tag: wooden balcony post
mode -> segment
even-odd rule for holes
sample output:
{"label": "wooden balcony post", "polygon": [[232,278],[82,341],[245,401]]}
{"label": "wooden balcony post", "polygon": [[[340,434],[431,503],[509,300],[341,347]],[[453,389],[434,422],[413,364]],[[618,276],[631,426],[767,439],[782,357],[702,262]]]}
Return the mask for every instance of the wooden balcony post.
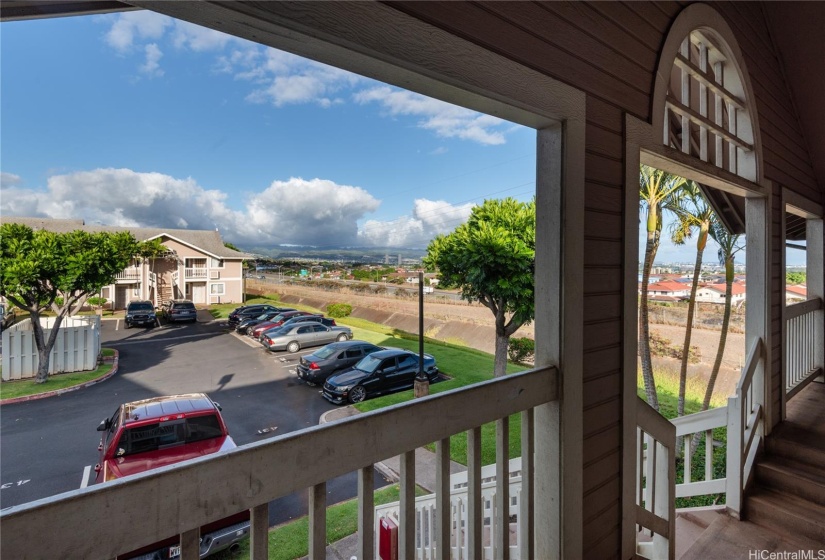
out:
{"label": "wooden balcony post", "polygon": [[324,560],[326,549],[326,483],[320,483],[310,488],[308,504],[309,508],[309,560]]}
{"label": "wooden balcony post", "polygon": [[199,527],[180,534],[180,547],[181,547],[179,560],[200,560],[199,542],[200,538]]}
{"label": "wooden balcony post", "polygon": [[267,560],[268,556],[268,539],[269,517],[269,504],[265,503],[255,507],[250,510],[250,556],[251,560]]}
{"label": "wooden balcony post", "polygon": [[375,555],[374,550],[374,468],[372,464],[359,470],[358,475],[358,552],[359,558],[368,559],[373,559]]}

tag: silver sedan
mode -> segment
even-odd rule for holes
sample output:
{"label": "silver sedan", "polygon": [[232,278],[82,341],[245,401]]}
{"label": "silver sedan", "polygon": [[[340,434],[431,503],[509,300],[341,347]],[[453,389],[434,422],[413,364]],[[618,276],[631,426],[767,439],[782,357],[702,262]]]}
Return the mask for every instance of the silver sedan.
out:
{"label": "silver sedan", "polygon": [[333,342],[353,339],[353,334],[349,327],[341,326],[329,327],[321,323],[298,323],[292,326],[265,334],[262,340],[263,346],[271,351],[287,350],[292,353],[297,352],[302,348],[325,345]]}

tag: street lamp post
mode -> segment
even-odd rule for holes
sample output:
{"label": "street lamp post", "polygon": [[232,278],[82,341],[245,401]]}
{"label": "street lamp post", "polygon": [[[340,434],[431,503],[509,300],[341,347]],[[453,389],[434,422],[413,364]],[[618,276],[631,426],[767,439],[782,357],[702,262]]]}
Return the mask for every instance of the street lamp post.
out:
{"label": "street lamp post", "polygon": [[414,382],[414,397],[417,398],[429,395],[429,381],[424,370],[424,302],[423,285],[424,279],[423,270],[419,274],[418,290],[419,300],[419,369]]}

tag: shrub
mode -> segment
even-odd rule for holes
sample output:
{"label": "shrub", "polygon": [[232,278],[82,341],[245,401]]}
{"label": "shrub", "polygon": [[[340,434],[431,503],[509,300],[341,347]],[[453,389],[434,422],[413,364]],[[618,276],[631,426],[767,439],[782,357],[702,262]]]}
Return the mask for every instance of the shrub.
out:
{"label": "shrub", "polygon": [[91,297],[87,299],[87,303],[92,306],[97,307],[101,307],[107,303],[107,299],[103,297],[94,296],[96,297]]}
{"label": "shrub", "polygon": [[350,315],[352,311],[352,306],[348,304],[342,303],[335,303],[327,305],[327,313],[330,317],[335,318],[341,318],[346,317]]}
{"label": "shrub", "polygon": [[521,363],[533,357],[535,350],[535,344],[534,340],[524,337],[519,338],[510,338],[508,348],[508,354],[510,361],[517,363]]}

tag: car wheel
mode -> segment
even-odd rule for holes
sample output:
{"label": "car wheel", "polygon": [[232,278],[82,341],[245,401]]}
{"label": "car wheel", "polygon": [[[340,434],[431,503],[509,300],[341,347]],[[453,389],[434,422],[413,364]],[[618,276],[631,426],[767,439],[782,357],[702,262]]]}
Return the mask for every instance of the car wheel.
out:
{"label": "car wheel", "polygon": [[349,395],[349,399],[351,403],[358,403],[363,401],[366,397],[366,389],[362,386],[356,386],[350,391]]}
{"label": "car wheel", "polygon": [[130,329],[132,325],[128,322],[125,322],[125,327],[126,329]]}
{"label": "car wheel", "polygon": [[342,334],[339,335],[336,340],[339,342],[345,341],[348,340],[348,339],[347,335],[342,333]]}
{"label": "car wheel", "polygon": [[300,349],[300,345],[298,342],[294,341],[288,344],[286,348],[288,352],[293,353],[298,352]]}

